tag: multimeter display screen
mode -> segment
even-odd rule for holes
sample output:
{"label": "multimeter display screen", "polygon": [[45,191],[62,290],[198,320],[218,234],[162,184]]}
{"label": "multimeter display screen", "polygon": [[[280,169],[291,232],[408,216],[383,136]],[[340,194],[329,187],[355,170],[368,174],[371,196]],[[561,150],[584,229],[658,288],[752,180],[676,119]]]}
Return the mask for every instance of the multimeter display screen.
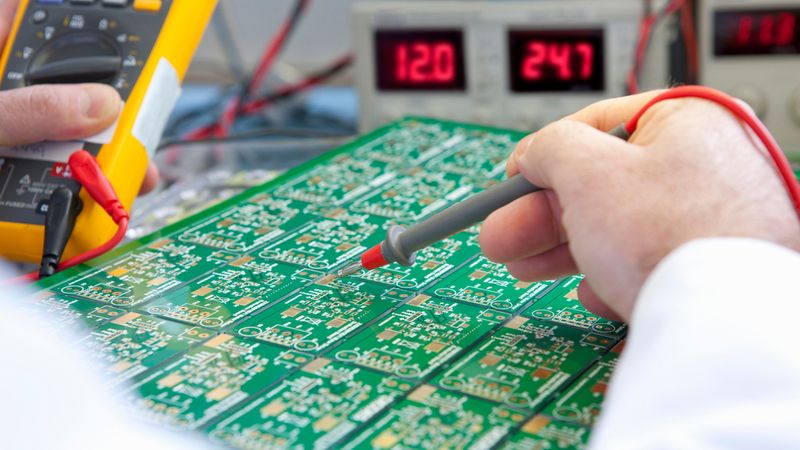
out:
{"label": "multimeter display screen", "polygon": [[511,90],[515,92],[599,91],[605,90],[605,76],[604,33],[602,29],[593,30],[574,30],[540,31],[516,30],[509,31],[509,69]]}
{"label": "multimeter display screen", "polygon": [[800,20],[800,9],[777,9],[763,10],[755,10],[717,11],[714,15],[714,55],[721,56],[767,55],[786,54],[800,54],[800,33],[798,27]]}
{"label": "multimeter display screen", "polygon": [[384,91],[431,91],[435,90],[464,91],[466,87],[463,35],[462,30],[380,30],[375,33],[376,67],[377,89]]}

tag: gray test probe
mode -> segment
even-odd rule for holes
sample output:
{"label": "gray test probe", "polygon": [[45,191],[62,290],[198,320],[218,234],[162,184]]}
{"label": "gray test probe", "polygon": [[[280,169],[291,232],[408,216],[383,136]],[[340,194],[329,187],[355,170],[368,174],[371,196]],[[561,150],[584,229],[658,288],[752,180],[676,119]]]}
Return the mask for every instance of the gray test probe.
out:
{"label": "gray test probe", "polygon": [[[363,253],[360,260],[345,267],[336,274],[338,278],[352,275],[362,270],[372,270],[393,263],[409,266],[413,265],[418,251],[483,221],[494,211],[525,195],[542,190],[519,174],[491,188],[450,207],[408,228],[395,225],[388,230],[387,238],[381,243]],[[608,132],[612,135],[627,140],[629,136],[623,125]]]}

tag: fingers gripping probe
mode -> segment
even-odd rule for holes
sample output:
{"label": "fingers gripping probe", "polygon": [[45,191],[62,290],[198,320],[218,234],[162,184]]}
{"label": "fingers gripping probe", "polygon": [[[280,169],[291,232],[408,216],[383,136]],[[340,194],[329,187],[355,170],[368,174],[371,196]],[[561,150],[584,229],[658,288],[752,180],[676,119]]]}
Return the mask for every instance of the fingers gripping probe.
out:
{"label": "fingers gripping probe", "polygon": [[380,244],[366,251],[361,257],[360,261],[352,264],[339,271],[339,277],[355,274],[362,269],[372,270],[393,263],[398,263],[404,266],[410,266],[414,263],[417,251],[484,220],[491,212],[527,194],[541,190],[532,184],[520,174],[494,187],[476,195],[408,228],[395,225],[390,228],[386,239]]}
{"label": "fingers gripping probe", "polygon": [[[519,174],[495,186],[428,218],[424,221],[407,228],[395,225],[388,230],[387,238],[380,244],[364,252],[359,260],[343,268],[336,274],[339,278],[355,274],[363,269],[372,270],[394,263],[409,266],[413,265],[418,251],[485,220],[492,212],[525,195],[542,190],[525,179],[523,175]],[[623,125],[608,132],[612,135],[627,140],[629,135]]]}

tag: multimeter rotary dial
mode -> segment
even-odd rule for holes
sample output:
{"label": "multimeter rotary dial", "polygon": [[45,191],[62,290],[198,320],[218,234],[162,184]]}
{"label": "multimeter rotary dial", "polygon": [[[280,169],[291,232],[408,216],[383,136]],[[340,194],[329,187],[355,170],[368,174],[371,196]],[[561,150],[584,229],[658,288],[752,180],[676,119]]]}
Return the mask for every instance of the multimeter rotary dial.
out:
{"label": "multimeter rotary dial", "polygon": [[98,32],[74,32],[61,35],[45,44],[32,58],[25,74],[25,80],[27,84],[52,84],[97,82],[111,84],[121,71],[123,59],[118,46],[109,36]]}
{"label": "multimeter rotary dial", "polygon": [[84,2],[78,7],[76,2],[57,2],[53,0],[52,4],[45,2],[33,3],[23,19],[26,26],[20,27],[16,36],[0,86],[0,91],[41,84],[104,83],[114,87],[124,101],[128,99],[145,66],[165,19],[170,2],[165,2],[158,12],[139,12],[131,6],[132,2],[113,3],[109,1]]}

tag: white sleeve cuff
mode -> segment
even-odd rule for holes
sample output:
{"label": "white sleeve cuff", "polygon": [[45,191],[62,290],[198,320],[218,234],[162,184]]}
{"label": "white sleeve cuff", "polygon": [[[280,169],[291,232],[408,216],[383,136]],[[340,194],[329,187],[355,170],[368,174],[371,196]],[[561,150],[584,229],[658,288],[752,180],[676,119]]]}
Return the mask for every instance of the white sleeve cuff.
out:
{"label": "white sleeve cuff", "polygon": [[800,402],[800,354],[796,332],[800,309],[800,254],[768,242],[737,238],[714,238],[690,242],[676,250],[662,261],[644,285],[634,311],[626,347],[612,380],[603,411],[591,441],[593,448],[800,448],[800,436],[797,432],[797,407]]}

